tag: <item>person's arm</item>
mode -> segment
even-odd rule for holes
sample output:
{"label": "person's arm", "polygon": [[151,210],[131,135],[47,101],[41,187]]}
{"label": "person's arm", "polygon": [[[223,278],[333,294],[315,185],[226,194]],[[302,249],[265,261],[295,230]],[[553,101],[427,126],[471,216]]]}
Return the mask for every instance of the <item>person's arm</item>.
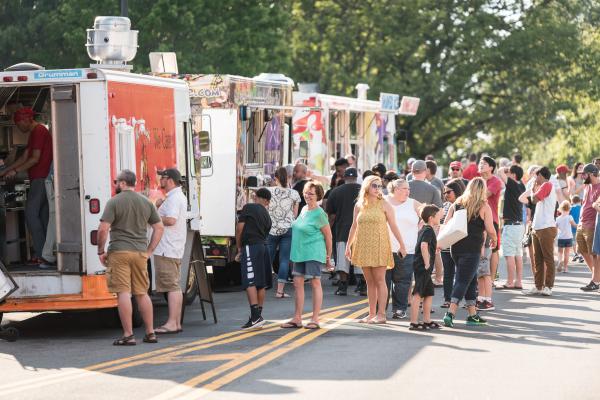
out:
{"label": "person's arm", "polygon": [[497,237],[495,229],[493,223],[493,217],[491,207],[486,203],[483,208],[484,218],[485,230],[490,238],[490,248],[495,248],[497,243]]}
{"label": "person's arm", "polygon": [[101,221],[98,228],[97,235],[97,251],[100,261],[102,265],[106,265],[106,259],[107,255],[105,249],[105,247],[108,236],[109,231],[111,224],[107,222]]}
{"label": "person's arm", "polygon": [[430,267],[430,259],[431,255],[429,253],[429,243],[424,241],[425,242],[421,242],[420,246],[423,260],[425,265],[425,269],[428,270]]}
{"label": "person's arm", "polygon": [[149,258],[151,257],[154,251],[154,250],[158,245],[162,237],[164,230],[164,226],[162,222],[157,222],[151,225],[152,231],[150,242],[147,249],[147,254]]}
{"label": "person's arm", "polygon": [[399,245],[399,253],[401,257],[405,257],[407,253],[404,242],[396,223],[394,210],[388,201],[384,201],[384,211],[386,215],[387,222]]}
{"label": "person's arm", "polygon": [[[31,158],[28,153],[30,152],[26,149],[20,157],[12,164],[5,167],[0,173],[0,177],[4,176],[9,177],[15,176],[18,172],[27,170],[38,162],[40,157],[41,151],[38,149],[33,150]],[[30,166],[31,160],[35,160]]]}
{"label": "person's arm", "polygon": [[293,211],[294,219],[296,219],[298,215],[299,203],[300,202],[295,202],[293,207]]}
{"label": "person's arm", "polygon": [[531,190],[527,189],[520,195],[518,199],[519,201],[520,202],[526,205],[529,205],[530,201]]}
{"label": "person's arm", "polygon": [[245,222],[238,222],[236,226],[236,235],[235,233],[237,251],[238,255],[241,254],[241,237],[245,226]]}
{"label": "person's arm", "polygon": [[446,225],[452,218],[455,210],[455,206],[453,203],[449,208],[445,219],[444,222]]}
{"label": "person's arm", "polygon": [[157,208],[160,207],[160,211],[159,215],[164,226],[171,226],[175,225],[177,221],[178,211],[175,206],[175,202],[171,201],[166,201],[160,202]]}
{"label": "person's arm", "polygon": [[321,227],[321,231],[324,237],[326,246],[326,266],[329,271],[333,271],[333,267],[331,265],[332,243],[332,234],[331,229],[329,224],[326,224]]}
{"label": "person's arm", "polygon": [[574,220],[572,216],[569,216],[569,222],[571,226],[577,228],[577,225]]}
{"label": "person's arm", "polygon": [[547,182],[543,183],[540,187],[533,195],[531,199],[532,203],[536,204],[541,201],[548,197],[554,188],[551,182]]}
{"label": "person's arm", "polygon": [[356,230],[357,220],[357,216],[360,210],[358,206],[354,206],[353,217],[353,222],[351,226],[347,243],[346,248],[345,256],[349,261],[351,258],[351,248],[354,241],[354,238]]}
{"label": "person's arm", "polygon": [[[499,168],[498,171],[498,176],[505,185],[506,185],[509,178],[508,177],[506,173],[505,168]],[[489,198],[489,195],[488,196]]]}

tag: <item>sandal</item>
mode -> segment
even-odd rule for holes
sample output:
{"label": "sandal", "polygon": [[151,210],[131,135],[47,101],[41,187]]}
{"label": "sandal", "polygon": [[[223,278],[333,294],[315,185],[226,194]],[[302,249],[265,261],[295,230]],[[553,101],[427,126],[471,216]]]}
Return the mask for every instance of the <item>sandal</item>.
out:
{"label": "sandal", "polygon": [[449,308],[450,306],[450,302],[446,301],[439,307],[442,308]]}
{"label": "sandal", "polygon": [[422,323],[410,323],[409,328],[409,330],[416,331],[426,331],[427,329],[427,327]]}
{"label": "sandal", "polygon": [[363,318],[358,320],[358,323],[369,323],[371,319],[370,317],[369,319],[369,316]]}
{"label": "sandal", "polygon": [[439,329],[442,327],[436,322],[433,321],[429,322],[424,322],[423,325],[424,325],[429,329]]}
{"label": "sandal", "polygon": [[158,335],[163,334],[177,334],[179,333],[183,331],[180,329],[172,330],[167,328],[163,326],[160,327],[155,329],[154,333]]}
{"label": "sandal", "polygon": [[122,337],[114,341],[113,344],[115,346],[134,346],[136,345],[136,341],[134,335],[129,335],[131,336]]}
{"label": "sandal", "polygon": [[143,339],[143,342],[146,343],[158,343],[157,337],[155,333],[153,331],[152,333],[146,334],[145,335]]}
{"label": "sandal", "polygon": [[369,324],[386,324],[387,322],[387,320],[385,318],[381,319],[377,317],[374,318],[368,321]]}
{"label": "sandal", "polygon": [[288,294],[284,292],[276,292],[275,297],[278,298],[289,298],[292,297]]}
{"label": "sandal", "polygon": [[307,329],[315,330],[316,329],[320,329],[320,325],[318,323],[314,322],[311,321],[311,322],[305,325],[304,328]]}
{"label": "sandal", "polygon": [[302,324],[301,323],[299,324],[295,322],[291,321],[287,321],[289,322],[286,322],[281,325],[280,324],[280,328],[289,329],[295,329],[302,328]]}

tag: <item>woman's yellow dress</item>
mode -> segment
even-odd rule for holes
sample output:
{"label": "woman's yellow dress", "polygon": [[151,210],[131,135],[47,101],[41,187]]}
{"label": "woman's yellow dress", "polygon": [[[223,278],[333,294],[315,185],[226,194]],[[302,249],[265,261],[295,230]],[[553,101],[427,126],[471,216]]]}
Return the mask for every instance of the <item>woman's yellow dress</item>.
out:
{"label": "woman's yellow dress", "polygon": [[378,267],[385,266],[389,269],[393,269],[394,263],[386,217],[383,206],[383,200],[377,200],[377,201],[362,208],[357,217],[357,227],[354,241],[352,246],[351,261],[353,265],[363,268],[366,267]]}

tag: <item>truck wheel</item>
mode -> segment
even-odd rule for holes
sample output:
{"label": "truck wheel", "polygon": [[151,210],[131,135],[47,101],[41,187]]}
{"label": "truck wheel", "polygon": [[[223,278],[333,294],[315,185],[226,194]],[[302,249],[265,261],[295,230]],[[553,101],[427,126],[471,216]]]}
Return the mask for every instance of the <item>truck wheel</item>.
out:
{"label": "truck wheel", "polygon": [[18,339],[19,335],[19,331],[16,328],[12,327],[8,327],[8,328],[0,330],[0,337],[4,339],[9,342],[14,342]]}
{"label": "truck wheel", "polygon": [[191,305],[195,299],[198,294],[198,290],[197,288],[195,270],[191,269],[189,274],[189,278],[186,287],[184,295],[184,300],[186,305]]}

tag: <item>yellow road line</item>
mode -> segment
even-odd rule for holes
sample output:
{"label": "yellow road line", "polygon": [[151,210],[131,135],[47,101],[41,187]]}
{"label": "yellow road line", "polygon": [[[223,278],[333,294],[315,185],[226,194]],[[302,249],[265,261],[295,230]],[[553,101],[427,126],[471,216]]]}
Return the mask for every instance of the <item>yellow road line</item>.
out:
{"label": "yellow road line", "polygon": [[[368,311],[368,307],[351,314],[344,320],[337,321],[326,327],[312,332],[305,336],[293,342],[281,347],[258,359],[253,361],[246,365],[221,377],[210,383],[201,388],[208,391],[214,391],[229,383],[270,362],[293,350],[302,346],[316,339],[316,338],[341,325],[349,319],[352,320]],[[187,382],[193,382],[191,380]]]}
{"label": "yellow road line", "polygon": [[[207,381],[252,359],[264,353],[274,351],[277,347],[290,341],[303,334],[309,331],[305,329],[294,329],[293,331],[265,345],[259,347],[245,354],[241,357],[230,361],[219,366],[209,371],[207,371],[159,395],[152,398],[151,400],[158,400],[174,398],[180,398],[181,395],[190,391],[190,388]],[[323,321],[333,319],[348,312],[346,311],[336,311],[322,317]]]}
{"label": "yellow road line", "polygon": [[162,357],[157,357],[146,361],[147,364],[181,363],[201,362],[218,361],[227,361],[238,358],[238,357],[242,357],[245,353],[220,353],[218,354],[200,355],[184,356],[175,358],[166,356]]}
{"label": "yellow road line", "polygon": [[[211,337],[175,346],[166,347],[161,349],[139,354],[134,356],[117,359],[92,365],[85,368],[84,369],[92,371],[104,369],[104,368],[118,364],[127,363],[134,361],[152,357],[194,346],[201,345],[208,343],[215,342],[238,335],[243,336],[240,340],[247,338],[245,331],[236,330]],[[332,307],[322,310],[321,314],[336,310],[347,308],[366,303],[368,299],[364,299],[359,301],[347,304]],[[276,330],[271,328],[279,328],[280,322],[265,325],[259,333],[264,333]],[[302,318],[308,318],[312,313],[305,313]]]}

